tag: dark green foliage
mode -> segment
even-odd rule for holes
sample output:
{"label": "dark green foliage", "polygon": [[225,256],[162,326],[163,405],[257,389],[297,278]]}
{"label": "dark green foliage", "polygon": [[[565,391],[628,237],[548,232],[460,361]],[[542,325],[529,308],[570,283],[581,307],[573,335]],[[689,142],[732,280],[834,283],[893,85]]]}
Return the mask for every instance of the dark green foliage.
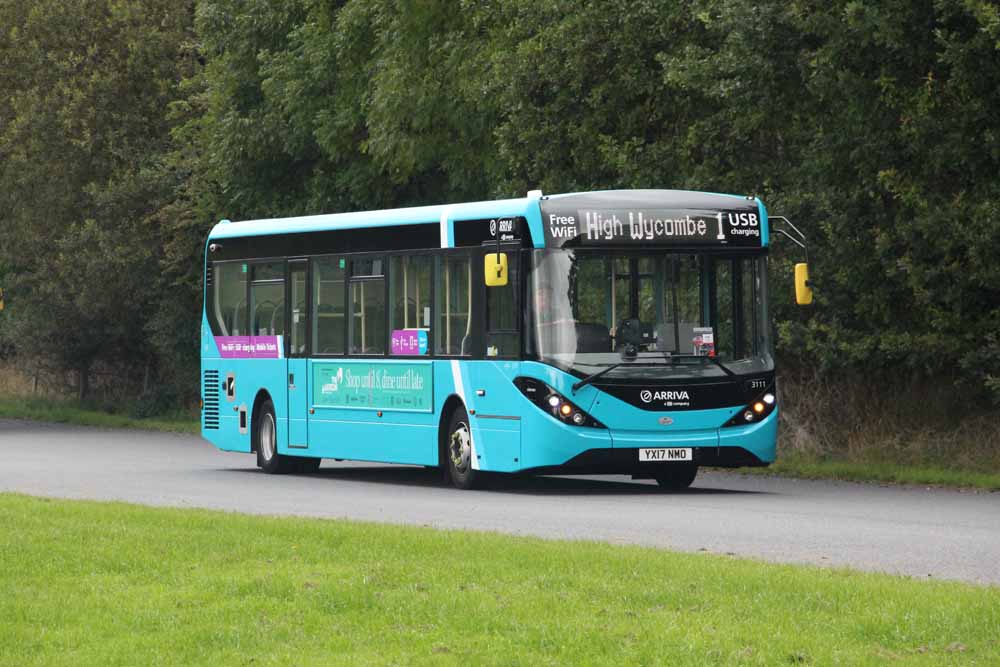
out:
{"label": "dark green foliage", "polygon": [[[13,336],[26,354],[59,354],[58,334],[71,323],[83,346],[98,335],[134,364],[151,363],[186,396],[194,392],[204,238],[214,221],[524,195],[531,187],[553,191],[618,187],[671,187],[760,194],[772,211],[799,222],[809,234],[818,303],[806,312],[791,305],[791,265],[800,255],[777,240],[771,281],[783,360],[832,372],[888,373],[958,382],[977,402],[1000,397],[1000,269],[1000,10],[986,0],[862,2],[606,0],[601,2],[430,0],[201,0],[188,6],[165,2],[0,0],[0,214],[3,224],[0,265],[7,269],[11,308],[0,320],[0,338]],[[117,255],[112,289],[91,293],[101,256]],[[45,336],[25,337],[59,313],[49,348]],[[75,346],[62,363],[102,354]],[[71,243],[78,269],[59,268]]]}
{"label": "dark green foliage", "polygon": [[5,265],[11,306],[4,314],[3,336],[16,342],[18,353],[50,362],[60,368],[77,371],[80,398],[87,393],[90,370],[98,360],[124,368],[156,365],[158,357],[146,338],[147,326],[163,299],[158,270],[160,231],[146,219],[153,207],[172,198],[172,175],[164,171],[160,158],[169,147],[169,120],[163,110],[174,98],[184,60],[178,49],[190,33],[191,6],[171,0],[95,0],[67,3],[60,0],[18,1],[0,1],[0,91],[0,229],[0,265]]}

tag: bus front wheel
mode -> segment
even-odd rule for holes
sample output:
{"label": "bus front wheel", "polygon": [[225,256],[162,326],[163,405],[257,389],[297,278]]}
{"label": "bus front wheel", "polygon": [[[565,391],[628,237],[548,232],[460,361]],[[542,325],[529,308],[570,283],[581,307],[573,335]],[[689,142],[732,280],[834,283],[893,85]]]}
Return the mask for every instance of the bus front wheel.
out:
{"label": "bus front wheel", "polygon": [[472,463],[473,456],[471,430],[467,413],[464,407],[458,407],[452,414],[446,436],[444,452],[450,478],[454,486],[460,489],[472,489],[480,483],[482,475],[479,471],[474,469]]}
{"label": "bus front wheel", "polygon": [[688,464],[679,463],[671,465],[655,475],[655,478],[660,487],[665,490],[681,490],[686,489],[693,483],[698,471],[698,466],[694,464]]}

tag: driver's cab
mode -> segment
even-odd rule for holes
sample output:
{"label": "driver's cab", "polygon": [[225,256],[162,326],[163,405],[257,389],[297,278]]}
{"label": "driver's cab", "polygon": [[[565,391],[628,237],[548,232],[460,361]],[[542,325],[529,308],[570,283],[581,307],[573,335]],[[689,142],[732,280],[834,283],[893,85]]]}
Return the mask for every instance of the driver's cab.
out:
{"label": "driver's cab", "polygon": [[571,346],[578,356],[613,353],[626,360],[645,354],[708,356],[729,362],[750,358],[767,350],[763,295],[764,256],[654,251],[564,251],[536,260],[536,278],[545,284],[536,285],[536,320],[542,356],[546,350],[568,352]]}

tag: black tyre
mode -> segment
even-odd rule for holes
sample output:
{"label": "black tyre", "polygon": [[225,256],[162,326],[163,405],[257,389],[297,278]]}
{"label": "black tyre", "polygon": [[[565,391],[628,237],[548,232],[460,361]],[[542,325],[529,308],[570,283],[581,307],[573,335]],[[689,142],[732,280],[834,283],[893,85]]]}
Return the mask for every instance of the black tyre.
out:
{"label": "black tyre", "polygon": [[698,470],[698,466],[694,464],[678,463],[665,468],[654,476],[661,489],[674,491],[686,489],[691,485],[696,477]]}
{"label": "black tyre", "polygon": [[473,469],[471,429],[469,425],[468,415],[464,407],[459,407],[451,414],[444,444],[444,452],[448,473],[452,483],[457,489],[473,489],[481,483],[483,476],[478,470]]}
{"label": "black tyre", "polygon": [[315,473],[319,468],[322,460],[321,458],[305,457],[297,457],[295,460],[297,467],[297,472],[304,474],[308,474]]}
{"label": "black tyre", "polygon": [[283,474],[296,471],[297,466],[294,458],[278,454],[276,421],[273,404],[270,400],[265,400],[255,416],[253,427],[253,442],[257,455],[257,465],[267,474]]}

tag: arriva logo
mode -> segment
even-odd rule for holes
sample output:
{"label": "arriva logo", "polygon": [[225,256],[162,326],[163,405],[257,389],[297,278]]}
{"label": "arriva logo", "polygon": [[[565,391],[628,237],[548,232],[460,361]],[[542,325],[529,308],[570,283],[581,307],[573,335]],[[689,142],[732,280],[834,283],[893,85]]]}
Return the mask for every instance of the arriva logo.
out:
{"label": "arriva logo", "polygon": [[322,386],[321,393],[323,394],[336,393],[339,389],[339,385],[343,380],[343,369],[342,367],[338,369],[337,374],[330,376],[330,381]]}
{"label": "arriva logo", "polygon": [[660,391],[642,390],[640,393],[640,399],[645,403],[649,403],[653,401],[671,401],[690,400],[689,392],[685,390],[679,391]]}

